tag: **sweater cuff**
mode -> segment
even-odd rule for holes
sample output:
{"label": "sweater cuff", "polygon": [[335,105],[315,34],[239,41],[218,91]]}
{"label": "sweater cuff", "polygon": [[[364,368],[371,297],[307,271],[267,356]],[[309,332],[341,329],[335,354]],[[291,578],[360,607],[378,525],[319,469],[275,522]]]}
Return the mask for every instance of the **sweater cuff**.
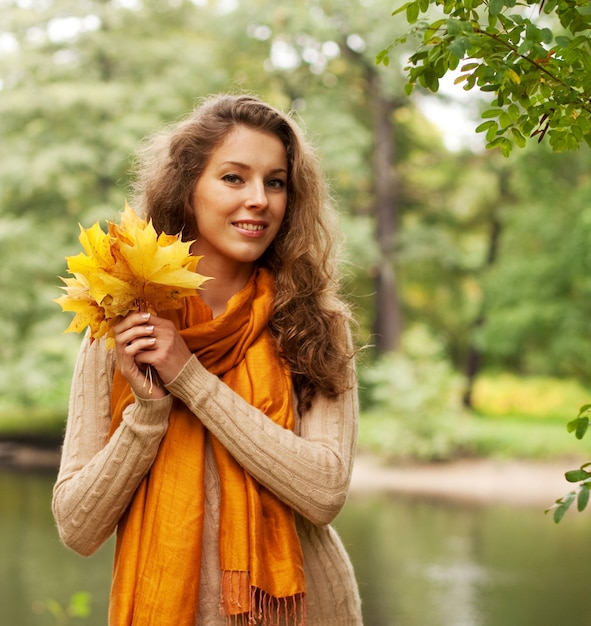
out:
{"label": "sweater cuff", "polygon": [[154,399],[135,398],[135,402],[126,407],[124,410],[122,419],[125,423],[136,435],[150,438],[154,436],[163,435],[168,426],[168,418],[172,404],[172,399],[170,394],[162,398]]}
{"label": "sweater cuff", "polygon": [[[211,380],[212,376],[200,362],[194,354],[185,364],[181,370],[173,380],[165,386],[170,393],[182,400],[190,398],[194,398],[207,387]],[[212,378],[217,382],[217,377]]]}

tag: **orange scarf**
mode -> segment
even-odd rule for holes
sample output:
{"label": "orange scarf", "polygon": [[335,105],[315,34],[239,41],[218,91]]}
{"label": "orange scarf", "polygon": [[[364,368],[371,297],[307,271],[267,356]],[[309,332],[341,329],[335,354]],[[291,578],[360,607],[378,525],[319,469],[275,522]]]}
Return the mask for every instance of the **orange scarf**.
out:
{"label": "orange scarf", "polygon": [[[174,399],[167,432],[152,466],[118,525],[109,623],[115,626],[195,626],[198,607],[204,500],[203,486],[205,438],[211,438],[221,484],[219,551],[221,570],[221,611],[234,624],[302,623],[305,585],[302,554],[292,510],[250,476],[212,435],[207,434],[198,417],[178,400]],[[226,312],[215,319],[198,296],[187,299],[184,308],[170,315],[190,348],[204,366],[250,403],[286,429],[294,429],[291,377],[286,366],[280,359],[267,325],[272,306],[274,286],[272,275],[266,270],[259,269],[244,288],[229,301]],[[134,400],[132,391],[117,370],[113,383],[111,433],[121,422],[123,409]]]}

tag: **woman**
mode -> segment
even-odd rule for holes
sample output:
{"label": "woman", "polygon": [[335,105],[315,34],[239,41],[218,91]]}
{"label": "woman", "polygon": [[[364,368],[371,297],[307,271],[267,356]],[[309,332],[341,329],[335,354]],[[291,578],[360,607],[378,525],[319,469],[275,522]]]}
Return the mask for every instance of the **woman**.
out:
{"label": "woman", "polygon": [[[90,555],[117,529],[117,538],[109,620],[111,625],[172,626],[252,624],[361,625],[359,596],[350,562],[335,532],[328,526],[345,502],[356,444],[357,396],[347,309],[336,296],[325,190],[318,163],[293,120],[252,96],[215,96],[166,133],[154,137],[140,156],[135,203],[160,232],[183,233],[183,239],[193,241],[191,253],[201,256],[199,272],[213,278],[179,310],[165,316],[131,313],[115,327],[115,350],[107,350],[103,341],[83,342],[75,371],[60,471],[54,488],[53,511],[63,543],[82,554]],[[148,394],[145,379],[148,366],[160,382]]]}

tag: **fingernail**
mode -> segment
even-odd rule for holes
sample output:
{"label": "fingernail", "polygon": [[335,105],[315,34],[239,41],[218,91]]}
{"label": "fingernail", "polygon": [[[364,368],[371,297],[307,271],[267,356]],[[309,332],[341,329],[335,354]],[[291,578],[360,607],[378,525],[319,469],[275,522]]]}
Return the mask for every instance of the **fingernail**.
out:
{"label": "fingernail", "polygon": [[150,319],[151,314],[148,312],[146,313],[142,313],[142,319],[146,320],[146,321]]}
{"label": "fingernail", "polygon": [[146,332],[152,332],[154,330],[154,326],[152,325],[147,325],[145,328]]}

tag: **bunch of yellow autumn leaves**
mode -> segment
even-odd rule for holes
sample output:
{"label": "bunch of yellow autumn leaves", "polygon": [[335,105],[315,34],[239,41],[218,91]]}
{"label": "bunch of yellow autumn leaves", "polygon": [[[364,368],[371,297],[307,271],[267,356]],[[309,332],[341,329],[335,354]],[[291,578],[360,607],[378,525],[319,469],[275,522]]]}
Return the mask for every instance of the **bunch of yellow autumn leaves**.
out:
{"label": "bunch of yellow autumn leaves", "polygon": [[210,278],[198,274],[196,270],[200,257],[190,255],[191,242],[183,242],[180,235],[157,234],[151,222],[141,219],[126,202],[125,209],[121,216],[120,225],[107,221],[107,232],[103,231],[98,222],[88,229],[82,227],[79,239],[84,251],[76,256],[66,257],[68,270],[73,278],[60,278],[66,285],[62,288],[66,293],[55,300],[66,311],[74,312],[75,316],[65,332],[80,332],[89,327],[91,341],[107,335],[107,344],[113,346],[112,327],[123,317],[133,310],[143,310],[155,313],[167,310],[180,308],[185,297],[195,295],[203,283]]}

